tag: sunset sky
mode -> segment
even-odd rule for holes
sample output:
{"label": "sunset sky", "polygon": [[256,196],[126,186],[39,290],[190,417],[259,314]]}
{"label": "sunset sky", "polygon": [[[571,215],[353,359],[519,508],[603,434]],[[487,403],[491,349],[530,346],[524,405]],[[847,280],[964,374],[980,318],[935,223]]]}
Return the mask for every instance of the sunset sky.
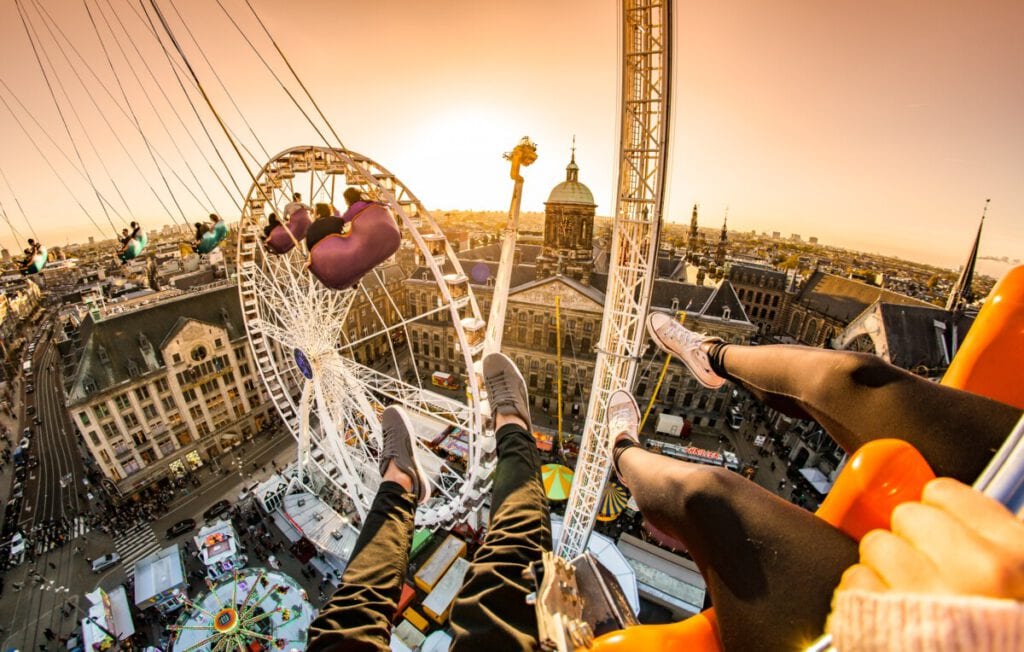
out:
{"label": "sunset sky", "polygon": [[[1024,258],[1024,5],[1018,0],[862,2],[741,1],[732,3],[679,1],[675,6],[675,61],[668,220],[688,222],[691,204],[701,204],[701,224],[718,228],[728,206],[729,228],[819,236],[822,242],[954,267],[964,260],[986,197],[992,199],[981,254]],[[525,134],[537,142],[540,159],[525,172],[523,210],[540,210],[552,186],[563,179],[574,133],[581,180],[593,190],[600,215],[612,215],[618,142],[618,3],[605,0],[454,1],[250,0],[349,148],[368,155],[394,172],[432,209],[506,210],[512,188],[502,156]],[[188,191],[164,169],[182,211],[193,222],[206,214],[206,193],[221,214],[237,220],[234,202],[209,170],[221,167],[154,38],[142,24],[137,0],[87,0],[129,101],[120,91],[83,4],[77,0],[18,0],[0,6],[0,77],[76,165],[78,160],[39,69],[16,6],[20,4],[39,37],[40,54],[57,68],[51,77],[63,111],[95,185],[126,216],[138,217],[149,227],[181,218],[143,141],[121,109],[132,107],[151,145],[190,186]],[[298,144],[323,144],[213,0],[157,0],[224,118],[261,160],[266,157],[216,80],[219,75],[269,154]],[[101,235],[84,214],[83,207],[108,237],[112,231],[91,187],[0,85],[0,92],[71,189],[67,190],[0,102],[0,166],[11,187],[0,180],[0,202],[22,237],[29,235],[16,198],[43,241],[58,244]],[[285,70],[243,0],[219,0],[277,70]],[[245,173],[205,107],[196,105],[221,154],[241,181]],[[57,31],[58,26],[106,84],[114,99],[80,65]],[[8,225],[1,223],[0,245],[18,251]],[[152,83],[132,48],[139,47],[161,86]],[[192,41],[175,11],[183,16],[203,51]],[[1006,268],[989,264],[983,269],[996,275]],[[68,68],[62,47],[78,68]],[[117,18],[133,36],[125,39]]]}

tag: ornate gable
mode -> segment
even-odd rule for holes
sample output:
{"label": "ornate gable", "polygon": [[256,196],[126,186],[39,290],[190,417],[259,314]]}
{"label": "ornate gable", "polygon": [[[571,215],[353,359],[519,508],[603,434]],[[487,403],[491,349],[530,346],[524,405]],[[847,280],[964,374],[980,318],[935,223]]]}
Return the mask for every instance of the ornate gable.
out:
{"label": "ornate gable", "polygon": [[560,297],[561,309],[588,312],[602,312],[603,308],[600,293],[593,288],[563,277],[554,277],[548,279],[523,285],[510,292],[509,298],[510,302],[533,305],[538,307],[554,309],[556,295]]}

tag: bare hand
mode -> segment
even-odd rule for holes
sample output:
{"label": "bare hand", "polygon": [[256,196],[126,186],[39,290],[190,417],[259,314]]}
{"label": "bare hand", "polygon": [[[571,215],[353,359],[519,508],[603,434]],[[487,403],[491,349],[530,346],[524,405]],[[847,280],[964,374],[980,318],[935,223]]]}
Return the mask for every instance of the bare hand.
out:
{"label": "bare hand", "polygon": [[879,592],[893,591],[955,595],[968,595],[1024,600],[1024,524],[998,502],[951,478],[937,478],[926,485],[920,502],[906,503],[897,507],[892,514],[891,531],[873,530],[860,541],[860,561],[845,572],[836,591],[855,589]]}

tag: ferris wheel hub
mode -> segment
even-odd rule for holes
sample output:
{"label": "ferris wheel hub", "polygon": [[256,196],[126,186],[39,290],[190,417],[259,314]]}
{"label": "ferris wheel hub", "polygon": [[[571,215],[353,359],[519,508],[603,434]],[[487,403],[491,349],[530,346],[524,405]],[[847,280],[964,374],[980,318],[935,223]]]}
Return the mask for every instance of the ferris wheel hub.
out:
{"label": "ferris wheel hub", "polygon": [[296,347],[293,352],[294,359],[298,368],[304,377],[308,380],[312,380],[313,376],[312,364],[302,349]]}

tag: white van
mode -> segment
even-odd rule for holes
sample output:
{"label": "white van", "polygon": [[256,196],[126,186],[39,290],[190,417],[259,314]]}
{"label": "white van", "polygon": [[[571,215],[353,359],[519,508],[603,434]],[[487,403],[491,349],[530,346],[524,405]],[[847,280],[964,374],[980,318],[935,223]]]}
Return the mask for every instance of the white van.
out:
{"label": "white van", "polygon": [[99,572],[114,565],[115,564],[120,561],[120,556],[118,552],[113,552],[93,560],[91,567],[93,572]]}

